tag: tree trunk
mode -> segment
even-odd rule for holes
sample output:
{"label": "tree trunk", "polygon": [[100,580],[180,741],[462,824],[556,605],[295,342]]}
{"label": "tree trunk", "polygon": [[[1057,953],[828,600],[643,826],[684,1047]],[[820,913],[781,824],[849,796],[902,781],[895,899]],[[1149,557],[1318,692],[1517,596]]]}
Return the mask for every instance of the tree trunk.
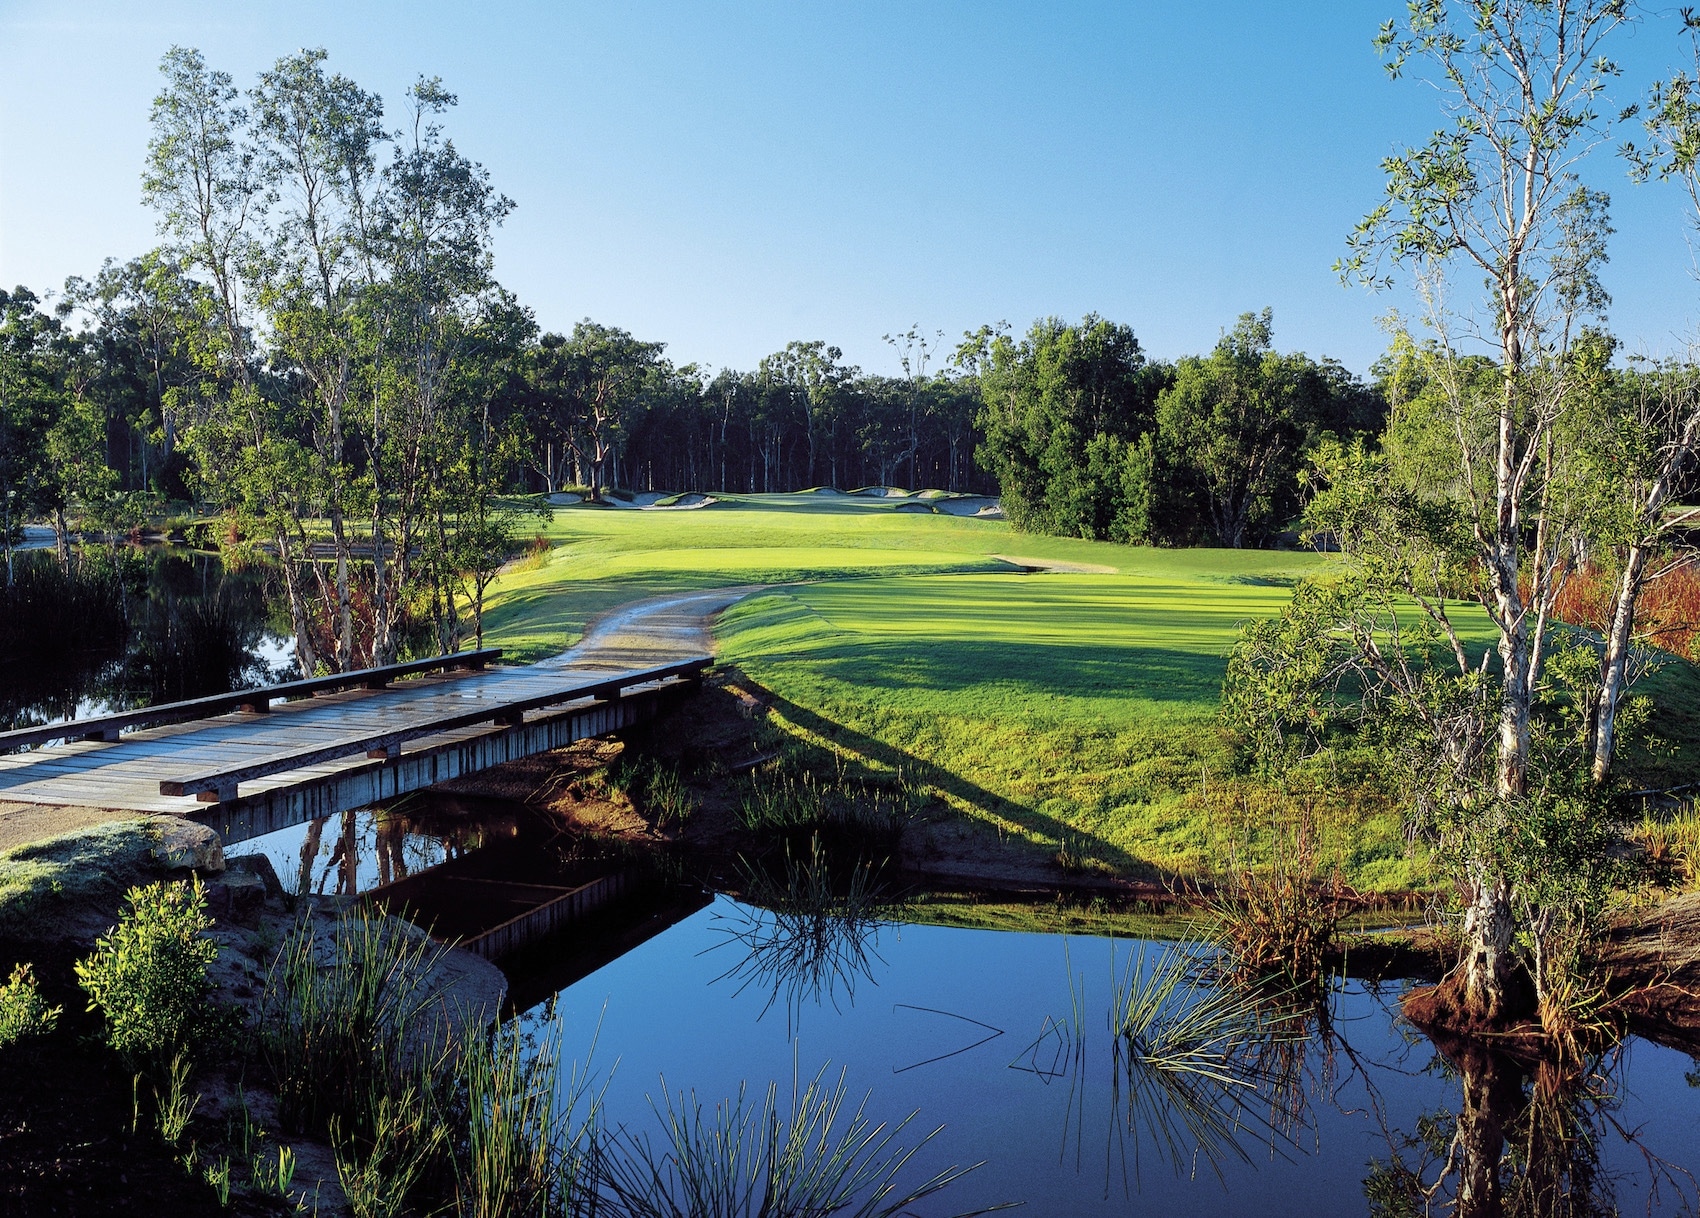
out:
{"label": "tree trunk", "polygon": [[55,548],[57,560],[62,573],[69,573],[68,525],[65,517],[63,507],[55,507],[53,521],[55,537]]}
{"label": "tree trunk", "polygon": [[1461,1001],[1466,1017],[1489,1026],[1498,1024],[1512,1014],[1510,978],[1514,961],[1511,949],[1515,925],[1508,884],[1503,877],[1482,869],[1473,880],[1472,901],[1464,920],[1464,958],[1459,962],[1462,970]]}
{"label": "tree trunk", "polygon": [[1591,776],[1595,784],[1603,784],[1609,779],[1615,743],[1615,717],[1625,686],[1627,662],[1632,644],[1636,606],[1646,562],[1646,551],[1640,544],[1631,547],[1619,585],[1618,594],[1601,664],[1601,685],[1591,730],[1593,749]]}
{"label": "tree trunk", "polygon": [[305,602],[301,592],[300,578],[292,552],[287,531],[281,529],[275,534],[294,638],[297,664],[303,679],[315,676],[317,660],[311,637]]}

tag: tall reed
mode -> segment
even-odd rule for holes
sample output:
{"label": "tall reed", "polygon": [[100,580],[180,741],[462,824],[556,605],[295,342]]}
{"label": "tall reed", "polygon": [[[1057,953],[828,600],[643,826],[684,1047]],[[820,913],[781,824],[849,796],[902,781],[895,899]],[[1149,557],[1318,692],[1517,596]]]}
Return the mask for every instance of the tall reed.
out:
{"label": "tall reed", "polygon": [[357,905],[327,925],[309,911],[287,936],[269,973],[261,1005],[258,1048],[275,1081],[284,1123],[295,1130],[326,1130],[333,1115],[340,1118],[344,1137],[373,1138],[380,1100],[422,1084],[450,1047],[443,1015],[427,1009],[432,999],[426,983],[446,949],[398,922]]}
{"label": "tall reed", "polygon": [[893,1125],[875,1121],[866,1113],[866,1098],[851,1110],[844,1071],[831,1083],[824,1068],[800,1091],[794,1081],[790,1106],[781,1107],[777,1084],[770,1084],[758,1106],[741,1087],[737,1097],[707,1111],[695,1095],[664,1093],[661,1102],[650,1101],[664,1129],[660,1141],[623,1131],[609,1140],[599,1157],[599,1197],[619,1215],[641,1218],[891,1218],[955,1183],[980,1165],[948,1168],[911,1185],[903,1180],[913,1159],[938,1131],[907,1145],[903,1136],[916,1114]]}
{"label": "tall reed", "polygon": [[464,1134],[455,1154],[455,1213],[462,1218],[537,1218],[581,1213],[594,1206],[592,1174],[601,1095],[592,1092],[590,1075],[575,1064],[564,1079],[560,1024],[552,1022],[539,1037],[527,1036],[517,1017],[498,1027],[491,1036],[468,1044],[460,1056],[458,1100],[464,1107]]}

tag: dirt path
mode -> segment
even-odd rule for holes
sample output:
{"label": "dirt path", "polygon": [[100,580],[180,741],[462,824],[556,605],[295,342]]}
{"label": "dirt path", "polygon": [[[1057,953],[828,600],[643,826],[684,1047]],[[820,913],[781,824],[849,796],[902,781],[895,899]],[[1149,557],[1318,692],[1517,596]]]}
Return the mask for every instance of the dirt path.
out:
{"label": "dirt path", "polygon": [[646,599],[623,605],[590,622],[581,640],[560,654],[537,662],[537,668],[595,671],[651,667],[713,651],[712,618],[745,597],[764,590],[766,585],[743,585]]}

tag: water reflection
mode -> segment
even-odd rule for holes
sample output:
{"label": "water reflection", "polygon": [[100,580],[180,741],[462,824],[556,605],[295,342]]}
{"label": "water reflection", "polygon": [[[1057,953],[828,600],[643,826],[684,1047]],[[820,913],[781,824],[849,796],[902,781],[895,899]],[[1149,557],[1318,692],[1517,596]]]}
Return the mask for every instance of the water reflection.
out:
{"label": "water reflection", "polygon": [[426,790],[385,804],[356,809],[251,839],[231,848],[233,853],[265,854],[287,891],[300,894],[353,896],[395,882],[482,848],[521,837],[526,830],[527,808],[507,801],[454,796]]}
{"label": "water reflection", "polygon": [[[1196,946],[1130,948],[1125,942],[914,925],[894,915],[833,925],[817,911],[763,908],[723,898],[562,990],[558,1004],[570,1034],[620,1062],[603,1099],[610,1122],[643,1121],[657,1076],[710,1097],[847,1064],[855,1094],[871,1093],[870,1112],[892,1122],[918,1108],[922,1126],[945,1125],[933,1149],[942,1161],[987,1163],[928,1215],[1019,1199],[1029,1214],[1217,1213],[1514,1215],[1693,1212],[1700,1147],[1700,1091],[1683,1082],[1684,1056],[1641,1040],[1571,1070],[1428,1039],[1398,1016],[1398,990],[1337,977],[1319,1006],[1224,997]],[[765,1017],[780,1000],[801,1017],[780,1022]],[[1139,994],[1151,1017],[1128,1020]],[[727,970],[725,952],[738,950],[742,970]],[[862,992],[877,980],[880,1002]]]}
{"label": "water reflection", "polygon": [[874,972],[884,962],[878,946],[882,929],[892,927],[901,910],[885,879],[884,868],[862,858],[834,865],[815,835],[801,858],[786,849],[777,872],[746,863],[742,869],[747,900],[716,914],[716,930],[721,940],[708,949],[732,954],[735,960],[718,979],[733,983],[739,995],[749,989],[764,996],[761,1017],[782,1001],[790,1027],[795,1025],[805,1007],[853,1002],[860,982],[877,983]]}
{"label": "water reflection", "polygon": [[146,549],[85,550],[63,571],[52,554],[34,553],[19,557],[17,586],[6,595],[0,638],[0,730],[44,724],[260,685],[292,675],[284,635],[271,619],[265,569],[228,570],[212,555],[162,547]]}
{"label": "water reflection", "polygon": [[[1464,1218],[1498,1218],[1502,1215],[1613,1215],[1623,1212],[1618,1190],[1621,1184],[1645,1195],[1646,1208],[1693,1213],[1697,1194],[1693,1163],[1666,1158],[1648,1141],[1641,1126],[1626,1124],[1622,1118],[1627,1099],[1626,1052],[1621,1046],[1579,1062],[1523,1059],[1478,1041],[1436,1036],[1433,1068],[1456,1082],[1460,1094],[1457,1106],[1421,1115],[1410,1128],[1389,1132],[1387,1153],[1372,1163],[1363,1191],[1374,1212],[1392,1217],[1447,1211]],[[1641,1170],[1633,1173],[1613,1164],[1616,1149],[1635,1153]]]}

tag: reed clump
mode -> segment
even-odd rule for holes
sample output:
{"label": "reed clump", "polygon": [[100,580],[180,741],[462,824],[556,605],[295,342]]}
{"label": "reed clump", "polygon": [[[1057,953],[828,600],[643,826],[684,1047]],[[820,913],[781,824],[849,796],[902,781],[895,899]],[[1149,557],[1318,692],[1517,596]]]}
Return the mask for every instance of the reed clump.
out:
{"label": "reed clump", "polygon": [[790,1105],[781,1106],[777,1084],[770,1084],[758,1104],[742,1088],[736,1097],[708,1109],[696,1095],[663,1091],[661,1102],[650,1100],[663,1131],[660,1138],[622,1132],[607,1140],[599,1157],[598,1195],[612,1212],[630,1218],[806,1218],[838,1214],[851,1218],[894,1218],[949,1186],[980,1165],[948,1168],[911,1186],[898,1178],[938,1130],[909,1143],[903,1137],[916,1114],[892,1125],[876,1121],[866,1112],[867,1096],[852,1110],[844,1071],[831,1081],[824,1066],[803,1088],[794,1087]]}
{"label": "reed clump", "polygon": [[1277,818],[1271,826],[1266,862],[1242,862],[1250,851],[1242,847],[1231,852],[1229,865],[1221,872],[1209,908],[1216,924],[1212,935],[1233,978],[1241,984],[1267,984],[1309,995],[1319,994],[1326,984],[1330,961],[1338,950],[1341,920],[1351,911],[1354,895],[1346,886],[1339,867],[1324,868],[1319,857],[1317,829],[1312,802],[1301,799],[1288,818]]}
{"label": "reed clump", "polygon": [[801,845],[818,836],[837,853],[892,853],[898,848],[905,827],[928,801],[929,793],[901,768],[888,773],[854,772],[844,755],[836,752],[807,759],[790,752],[750,774],[749,787],[736,812],[743,827],[758,838]]}
{"label": "reed clump", "polygon": [[278,1091],[281,1118],[289,1129],[325,1131],[334,1115],[345,1138],[375,1138],[381,1100],[427,1086],[433,1057],[444,1054],[443,1029],[431,1027],[429,977],[447,949],[377,912],[357,906],[328,922],[308,914],[288,933],[269,972],[261,1003],[258,1048]]}
{"label": "reed clump", "polygon": [[592,1211],[601,1093],[593,1091],[589,1072],[565,1065],[559,1024],[552,1020],[540,1035],[528,1036],[517,1018],[499,1026],[491,1036],[467,1047],[460,1060],[457,1097],[462,1117],[454,1161],[455,1212],[463,1218],[527,1218]]}

